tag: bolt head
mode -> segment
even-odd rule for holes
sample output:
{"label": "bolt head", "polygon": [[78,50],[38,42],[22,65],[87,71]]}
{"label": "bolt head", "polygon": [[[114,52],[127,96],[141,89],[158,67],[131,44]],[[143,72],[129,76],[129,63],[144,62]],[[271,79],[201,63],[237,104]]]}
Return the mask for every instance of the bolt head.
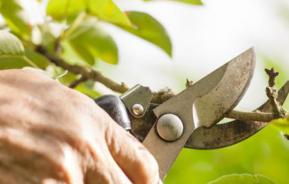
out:
{"label": "bolt head", "polygon": [[157,131],[159,136],[166,141],[175,141],[181,137],[183,133],[184,127],[182,122],[180,118],[177,116],[173,114],[164,114],[166,115],[162,115],[158,120],[156,127]]}
{"label": "bolt head", "polygon": [[140,104],[134,104],[132,107],[132,111],[135,116],[142,116],[144,113],[144,107]]}

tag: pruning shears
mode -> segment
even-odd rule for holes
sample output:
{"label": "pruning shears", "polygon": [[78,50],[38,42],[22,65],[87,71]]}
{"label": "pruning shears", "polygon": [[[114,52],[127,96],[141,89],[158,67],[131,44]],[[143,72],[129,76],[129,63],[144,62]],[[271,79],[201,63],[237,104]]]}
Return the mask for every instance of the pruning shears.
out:
{"label": "pruning shears", "polygon": [[[227,123],[217,124],[220,120],[237,105],[243,96],[249,85],[254,72],[255,64],[255,57],[254,50],[251,48],[233,59],[232,60],[179,93],[161,104],[152,103],[153,94],[148,87],[137,85],[129,90],[121,96],[105,95],[94,101],[101,107],[121,126],[130,132],[143,143],[146,147],[155,157],[160,167],[160,178],[164,177],[182,149],[184,147],[195,149],[212,149],[224,147],[237,143],[253,135],[268,124],[264,122],[248,122],[236,120]],[[284,103],[289,91],[289,81],[279,91],[279,103]],[[264,112],[272,112],[270,103],[266,102],[256,110]]]}

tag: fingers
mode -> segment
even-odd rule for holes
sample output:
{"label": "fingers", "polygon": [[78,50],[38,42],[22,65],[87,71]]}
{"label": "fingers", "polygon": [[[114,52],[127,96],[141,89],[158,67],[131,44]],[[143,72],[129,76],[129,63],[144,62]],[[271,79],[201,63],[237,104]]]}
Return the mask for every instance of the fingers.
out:
{"label": "fingers", "polygon": [[[71,184],[83,184],[82,173],[80,167],[80,163],[78,155],[67,145],[63,144],[52,138],[45,135],[37,136],[23,130],[11,128],[0,128],[0,166],[8,170],[10,174],[7,178],[10,179],[15,178],[19,178],[23,184],[26,182],[33,184],[40,183],[45,179],[49,178]],[[0,170],[0,178],[3,172]]]}
{"label": "fingers", "polygon": [[112,120],[110,120],[109,126],[106,135],[106,141],[111,154],[116,162],[125,173],[130,179],[133,183],[138,184],[155,184],[159,182],[159,172],[157,163],[153,156],[149,152],[142,144],[131,135],[123,129]]}
{"label": "fingers", "polygon": [[112,157],[107,147],[104,144],[99,147],[92,147],[93,155],[91,162],[89,160],[88,168],[86,172],[85,179],[85,184],[131,184],[131,182],[119,167]]}

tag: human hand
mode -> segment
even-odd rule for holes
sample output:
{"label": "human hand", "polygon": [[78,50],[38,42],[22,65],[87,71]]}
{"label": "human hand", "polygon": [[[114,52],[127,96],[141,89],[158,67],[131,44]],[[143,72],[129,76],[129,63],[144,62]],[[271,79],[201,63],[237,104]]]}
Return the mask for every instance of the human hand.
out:
{"label": "human hand", "polygon": [[84,95],[66,87],[35,70],[6,70],[0,72],[0,183],[7,184],[64,184],[127,184],[131,183],[142,184],[153,184],[159,182],[158,168],[157,163],[153,157],[145,148],[142,144],[118,125],[100,108],[89,98]]}

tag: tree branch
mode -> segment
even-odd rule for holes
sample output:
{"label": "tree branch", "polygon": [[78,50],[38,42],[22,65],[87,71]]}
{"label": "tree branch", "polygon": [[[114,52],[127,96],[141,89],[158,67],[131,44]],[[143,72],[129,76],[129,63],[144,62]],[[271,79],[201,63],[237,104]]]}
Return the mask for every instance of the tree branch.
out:
{"label": "tree branch", "polygon": [[268,85],[266,88],[266,94],[271,104],[273,111],[272,113],[256,112],[246,112],[232,111],[228,113],[226,117],[240,120],[245,121],[252,121],[269,122],[275,119],[279,118],[283,118],[287,116],[287,113],[277,99],[278,99],[278,93],[276,88],[275,87],[275,83],[276,85],[275,79],[280,74],[273,69],[275,68],[270,68],[272,69],[265,69],[265,71],[269,77],[268,81]]}
{"label": "tree branch", "polygon": [[108,78],[98,71],[88,68],[77,65],[73,65],[69,64],[66,62],[61,58],[55,55],[50,54],[45,48],[41,46],[37,46],[35,50],[39,53],[43,55],[48,58],[51,62],[55,64],[55,65],[67,70],[72,73],[80,75],[85,78],[88,79],[93,80],[97,82],[101,83],[112,90],[116,92],[123,93],[128,90],[128,87],[123,83],[120,84]]}
{"label": "tree branch", "polygon": [[278,93],[276,89],[275,88],[275,81],[276,77],[280,74],[277,72],[275,72],[274,68],[270,68],[272,69],[265,69],[265,71],[267,74],[269,78],[268,81],[268,87],[266,87],[266,94],[269,99],[270,102],[273,110],[274,117],[277,118],[283,118],[286,116],[286,112],[278,101]]}
{"label": "tree branch", "polygon": [[175,96],[175,95],[171,89],[167,88],[166,88],[164,89],[163,89],[157,92],[153,93],[153,97],[152,102],[155,103],[160,104],[174,96]]}
{"label": "tree branch", "polygon": [[255,112],[244,112],[232,110],[225,116],[228,118],[235,119],[243,121],[254,121],[265,122],[269,122],[275,119],[275,117],[273,113]]}
{"label": "tree branch", "polygon": [[[243,121],[253,121],[266,122],[270,122],[275,119],[283,117],[283,119],[286,115],[286,112],[278,101],[278,93],[276,89],[274,87],[275,83],[275,79],[278,75],[278,73],[274,71],[274,69],[270,70],[266,69],[266,73],[268,74],[269,78],[268,82],[268,86],[266,89],[267,95],[272,105],[273,109],[276,109],[271,113],[267,113],[258,111],[252,112],[244,112],[233,110],[229,112],[225,115],[225,117],[233,119],[235,119]],[[160,90],[159,92],[154,94],[154,96],[153,101],[157,103],[162,103],[175,95],[174,94],[170,89]],[[187,79],[186,82],[186,87],[189,87],[194,84],[191,80]]]}
{"label": "tree branch", "polygon": [[79,84],[88,80],[86,77],[82,76],[80,78],[74,81],[70,84],[69,85],[70,88],[74,88],[78,86]]}

